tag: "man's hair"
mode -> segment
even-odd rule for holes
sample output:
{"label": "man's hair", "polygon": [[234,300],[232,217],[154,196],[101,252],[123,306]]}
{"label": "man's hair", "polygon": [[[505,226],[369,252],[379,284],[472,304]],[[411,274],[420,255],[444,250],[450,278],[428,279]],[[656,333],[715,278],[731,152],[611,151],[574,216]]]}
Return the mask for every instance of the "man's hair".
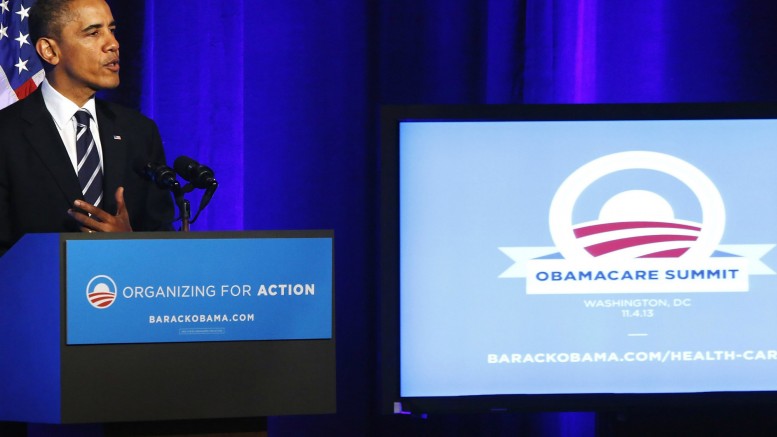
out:
{"label": "man's hair", "polygon": [[37,0],[30,10],[29,15],[29,28],[31,39],[33,45],[42,37],[50,37],[59,38],[63,27],[65,23],[69,18],[70,13],[69,4],[74,0]]}

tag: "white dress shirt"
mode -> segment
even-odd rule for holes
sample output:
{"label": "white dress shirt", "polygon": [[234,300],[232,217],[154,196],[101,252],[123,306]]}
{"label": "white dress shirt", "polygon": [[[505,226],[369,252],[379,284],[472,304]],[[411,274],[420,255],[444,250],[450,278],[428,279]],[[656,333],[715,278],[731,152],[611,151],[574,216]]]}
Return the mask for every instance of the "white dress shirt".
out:
{"label": "white dress shirt", "polygon": [[[62,95],[55,89],[44,79],[41,85],[41,91],[46,106],[53,119],[64,144],[74,169],[77,175],[77,162],[76,135],[77,129],[75,115],[78,110],[83,109]],[[94,98],[92,98],[82,107],[91,114],[90,129],[95,141],[100,159],[100,163],[101,169],[104,168],[103,161],[103,156],[96,114],[96,110]]]}

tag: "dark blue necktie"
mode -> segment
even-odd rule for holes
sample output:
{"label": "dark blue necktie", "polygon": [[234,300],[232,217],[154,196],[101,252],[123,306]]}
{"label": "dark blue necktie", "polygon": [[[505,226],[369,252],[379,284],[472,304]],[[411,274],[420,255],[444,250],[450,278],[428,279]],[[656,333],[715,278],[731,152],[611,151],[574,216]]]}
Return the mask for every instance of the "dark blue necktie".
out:
{"label": "dark blue necktie", "polygon": [[96,144],[90,129],[90,123],[91,117],[88,111],[84,109],[80,109],[75,115],[77,126],[76,133],[77,165],[77,172],[83,195],[85,200],[92,205],[99,206],[102,199],[103,192],[102,188],[103,182],[99,156]]}

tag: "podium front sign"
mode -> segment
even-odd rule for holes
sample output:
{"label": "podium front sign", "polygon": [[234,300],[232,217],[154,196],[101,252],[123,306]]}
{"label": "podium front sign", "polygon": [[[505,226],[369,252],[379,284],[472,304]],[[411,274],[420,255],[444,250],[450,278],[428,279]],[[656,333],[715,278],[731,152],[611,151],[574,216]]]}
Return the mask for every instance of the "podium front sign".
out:
{"label": "podium front sign", "polygon": [[332,339],[333,288],[332,237],[319,238],[138,239],[66,240],[66,341],[68,345],[154,343],[315,339]]}

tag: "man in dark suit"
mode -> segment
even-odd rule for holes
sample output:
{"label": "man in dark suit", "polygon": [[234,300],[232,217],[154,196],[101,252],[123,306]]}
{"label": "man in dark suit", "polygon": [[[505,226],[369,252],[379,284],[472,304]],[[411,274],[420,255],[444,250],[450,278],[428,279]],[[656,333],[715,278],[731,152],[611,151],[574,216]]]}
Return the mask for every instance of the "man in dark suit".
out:
{"label": "man in dark suit", "polygon": [[[30,32],[37,51],[46,68],[46,81],[27,98],[0,111],[0,256],[27,232],[115,232],[168,230],[173,219],[174,209],[171,195],[142,178],[133,168],[139,162],[165,163],[165,157],[157,127],[153,121],[132,110],[111,103],[95,100],[95,94],[98,90],[115,88],[119,83],[119,44],[114,35],[115,25],[110,9],[104,0],[38,0],[30,12]],[[83,161],[76,154],[76,143],[85,125],[76,123],[76,113],[85,110],[88,116],[86,127],[99,154],[98,180],[102,179],[100,198],[90,203],[85,200],[86,188],[79,181],[79,170]]]}

